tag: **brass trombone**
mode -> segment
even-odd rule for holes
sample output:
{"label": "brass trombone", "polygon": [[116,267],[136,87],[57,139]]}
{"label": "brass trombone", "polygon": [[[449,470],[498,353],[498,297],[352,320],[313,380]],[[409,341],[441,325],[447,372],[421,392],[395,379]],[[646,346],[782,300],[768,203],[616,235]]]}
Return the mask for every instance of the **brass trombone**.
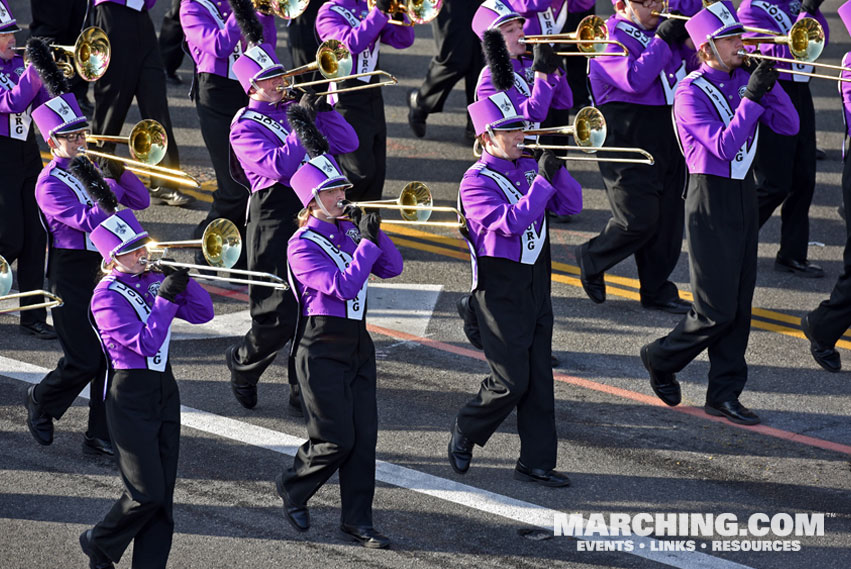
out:
{"label": "brass trombone", "polygon": [[90,135],[86,136],[86,141],[101,146],[108,141],[128,145],[130,155],[133,159],[149,165],[156,165],[165,157],[168,146],[167,134],[164,128],[158,121],[151,119],[145,119],[135,124],[128,136]]}
{"label": "brass trombone", "polygon": [[[391,3],[390,14],[402,13],[407,14],[410,22],[408,23],[392,19],[389,22],[394,25],[407,26],[429,23],[436,18],[442,8],[443,0],[395,0]],[[368,0],[368,7],[371,11],[375,5],[375,0]]]}
{"label": "brass trombone", "polygon": [[4,314],[17,311],[22,311],[43,308],[52,308],[62,306],[63,300],[59,297],[47,291],[41,290],[36,290],[10,294],[13,280],[12,272],[9,264],[4,257],[0,254],[0,301],[12,300],[26,297],[39,296],[43,296],[51,299],[47,302],[44,302],[32,305],[0,309],[0,314]]}
{"label": "brass trombone", "polygon": [[[350,202],[346,200],[339,201],[337,205],[342,208],[348,205],[352,205],[365,209],[389,209],[398,210],[402,219],[398,220],[382,219],[382,223],[405,225],[426,225],[434,227],[441,227],[462,228],[466,227],[466,219],[456,208],[445,206],[434,206],[431,192],[423,182],[414,181],[405,185],[401,191],[398,200],[383,200],[359,202]],[[431,214],[437,211],[454,213],[459,217],[459,221],[429,221]]]}
{"label": "brass trombone", "polygon": [[[242,241],[237,227],[227,219],[218,217],[209,224],[202,235],[201,239],[180,241],[162,242],[151,241],[145,245],[149,255],[160,255],[160,258],[152,259],[143,258],[140,262],[153,268],[165,266],[179,269],[183,267],[197,272],[189,274],[196,279],[271,287],[282,290],[288,290],[289,286],[285,280],[271,273],[236,269],[232,268],[239,258],[242,250]],[[199,248],[210,266],[163,260],[169,249],[176,248]],[[231,277],[205,274],[197,271],[211,271],[255,278]]]}
{"label": "brass trombone", "polygon": [[[621,42],[609,39],[608,30],[603,19],[595,15],[589,15],[580,20],[575,32],[569,33],[545,35],[531,35],[527,36],[519,42],[529,45],[547,43],[571,45],[577,45],[578,52],[555,52],[559,56],[581,56],[592,57],[607,56],[624,57],[628,55],[628,50]],[[617,45],[622,52],[605,52],[606,45]]]}
{"label": "brass trombone", "polygon": [[274,15],[286,20],[291,20],[297,18],[305,11],[309,4],[310,0],[252,0],[255,10],[265,15]]}
{"label": "brass trombone", "polygon": [[794,63],[806,62],[811,65],[824,66],[826,64],[816,64],[812,63],[821,55],[825,45],[825,35],[821,24],[813,18],[805,17],[798,21],[791,27],[788,35],[784,36],[777,35],[764,37],[758,37],[742,38],[742,42],[746,45],[758,45],[764,43],[780,44],[787,45],[794,59]]}
{"label": "brass trombone", "polygon": [[643,158],[624,158],[593,156],[581,156],[565,155],[556,157],[564,160],[579,161],[630,163],[654,165],[655,161],[651,153],[641,148],[626,147],[594,146],[549,145],[541,144],[519,144],[518,147],[523,149],[538,150],[551,150],[569,152],[578,150],[587,153],[597,153],[598,151],[640,154]]}
{"label": "brass trombone", "polygon": [[124,164],[126,169],[132,172],[153,178],[164,179],[182,185],[194,188],[200,188],[200,182],[191,175],[180,170],[168,168],[151,164],[102,152],[92,150],[84,147],[78,149],[78,154],[93,157],[98,157],[121,162]]}
{"label": "brass trombone", "polygon": [[[675,19],[688,21],[692,17],[679,14],[673,14],[668,11],[669,2],[666,0],[663,3],[663,11],[651,11],[651,14],[661,17],[671,19]],[[781,35],[777,31],[754,27],[746,26],[741,26],[745,32],[764,34],[762,35]],[[705,8],[717,2],[719,0],[702,0],[702,5]]]}
{"label": "brass trombone", "polygon": [[[75,70],[83,80],[90,82],[100,79],[105,73],[109,65],[111,54],[111,46],[107,35],[101,28],[94,26],[85,29],[81,32],[73,46],[51,44],[49,47],[53,50],[53,56],[58,68],[69,78],[73,77]],[[24,46],[15,50],[26,50]]]}

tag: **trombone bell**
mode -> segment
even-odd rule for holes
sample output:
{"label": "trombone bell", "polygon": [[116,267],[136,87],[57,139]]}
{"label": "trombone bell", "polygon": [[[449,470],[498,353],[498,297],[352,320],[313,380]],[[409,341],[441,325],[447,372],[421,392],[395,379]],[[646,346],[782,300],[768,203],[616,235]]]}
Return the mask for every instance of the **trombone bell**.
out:
{"label": "trombone bell", "polygon": [[[391,19],[390,23],[394,25],[411,26],[415,24],[422,24],[429,23],[436,18],[442,8],[443,0],[394,0],[391,4],[389,12],[392,15],[399,13],[407,14],[411,23],[406,23]],[[368,0],[368,7],[371,11],[375,5],[375,0]]]}
{"label": "trombone bell", "polygon": [[11,267],[4,257],[0,254],[0,301],[4,301],[36,296],[48,297],[49,301],[31,305],[20,306],[19,308],[10,308],[0,309],[0,314],[4,314],[17,311],[19,312],[28,310],[44,308],[52,308],[62,306],[63,302],[61,298],[47,291],[41,290],[35,290],[10,294],[13,278]]}
{"label": "trombone bell", "polygon": [[[444,206],[434,206],[431,192],[425,183],[415,181],[407,184],[402,190],[397,200],[385,200],[358,202],[349,202],[342,199],[337,205],[342,208],[347,205],[351,205],[365,209],[391,209],[399,211],[403,220],[392,220],[382,219],[382,223],[406,225],[426,225],[434,227],[443,227],[462,228],[466,227],[466,221],[464,217],[456,208]],[[431,214],[437,211],[455,213],[458,217],[458,221],[429,221]]]}
{"label": "trombone bell", "polygon": [[92,26],[82,31],[71,49],[64,46],[55,46],[67,54],[72,55],[74,66],[82,79],[89,82],[97,81],[106,73],[111,57],[111,46],[107,35],[100,27]]}
{"label": "trombone bell", "polygon": [[146,244],[146,248],[149,253],[165,255],[170,248],[185,248],[200,247],[203,255],[211,267],[229,269],[235,265],[241,253],[242,247],[242,240],[238,230],[234,223],[225,218],[217,218],[211,222],[203,232],[201,239],[182,241],[160,242],[153,241]]}

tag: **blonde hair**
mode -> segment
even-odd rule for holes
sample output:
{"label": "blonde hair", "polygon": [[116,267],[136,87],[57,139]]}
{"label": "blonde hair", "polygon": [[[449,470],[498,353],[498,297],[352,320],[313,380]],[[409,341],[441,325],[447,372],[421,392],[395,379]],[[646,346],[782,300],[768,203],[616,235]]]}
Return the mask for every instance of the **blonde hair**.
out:
{"label": "blonde hair", "polygon": [[308,204],[308,207],[304,207],[303,209],[299,211],[296,218],[298,227],[303,227],[306,225],[311,214],[310,209]]}

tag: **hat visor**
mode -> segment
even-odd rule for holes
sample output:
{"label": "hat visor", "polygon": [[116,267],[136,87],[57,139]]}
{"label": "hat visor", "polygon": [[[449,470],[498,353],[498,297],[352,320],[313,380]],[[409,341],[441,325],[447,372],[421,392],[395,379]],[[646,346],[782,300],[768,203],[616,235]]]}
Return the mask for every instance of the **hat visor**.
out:
{"label": "hat visor", "polygon": [[714,34],[712,39],[719,39],[724,38],[731,37],[744,34],[745,31],[740,23],[736,25],[731,27]]}
{"label": "hat visor", "polygon": [[338,176],[327,180],[317,188],[318,192],[335,189],[342,188],[348,189],[354,186],[348,179],[343,176]]}
{"label": "hat visor", "polygon": [[496,29],[503,25],[507,23],[516,20],[520,20],[521,24],[526,22],[526,18],[516,13],[511,13],[495,20],[493,24],[490,27],[490,29]]}
{"label": "hat visor", "polygon": [[66,134],[83,130],[88,129],[90,126],[86,118],[82,118],[69,124],[56,129],[53,132],[53,134]]}
{"label": "hat visor", "polygon": [[510,117],[490,124],[490,128],[495,131],[504,131],[523,130],[528,128],[528,122],[522,118],[514,117]]}
{"label": "hat visor", "polygon": [[21,31],[21,28],[15,23],[16,24],[11,24],[6,27],[2,28],[0,28],[0,34],[8,34],[17,32]]}
{"label": "hat visor", "polygon": [[117,248],[112,253],[112,257],[115,258],[121,255],[133,252],[144,247],[151,240],[146,231],[128,243]]}
{"label": "hat visor", "polygon": [[262,71],[253,78],[255,81],[257,80],[267,79],[283,75],[287,72],[282,65],[278,64]]}

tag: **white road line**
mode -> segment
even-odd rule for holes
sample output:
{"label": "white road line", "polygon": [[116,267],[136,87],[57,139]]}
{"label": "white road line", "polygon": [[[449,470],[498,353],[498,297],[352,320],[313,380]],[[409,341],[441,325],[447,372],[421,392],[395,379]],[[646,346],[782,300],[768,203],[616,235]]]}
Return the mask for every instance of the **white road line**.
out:
{"label": "white road line", "polygon": [[[565,513],[394,464],[380,460],[376,462],[376,477],[379,481],[476,510],[553,532],[554,515]],[[304,442],[303,438],[182,405],[181,425],[207,433],[293,457],[298,447]],[[635,550],[620,552],[682,569],[752,569],[747,566],[715,557],[698,551],[656,551],[661,542],[652,538],[628,536],[635,546]],[[0,375],[29,383],[37,383],[50,370],[8,358],[0,356]],[[587,538],[578,535],[577,539],[589,541],[617,541],[624,538],[612,537],[599,537]],[[88,387],[80,397],[88,398]]]}

